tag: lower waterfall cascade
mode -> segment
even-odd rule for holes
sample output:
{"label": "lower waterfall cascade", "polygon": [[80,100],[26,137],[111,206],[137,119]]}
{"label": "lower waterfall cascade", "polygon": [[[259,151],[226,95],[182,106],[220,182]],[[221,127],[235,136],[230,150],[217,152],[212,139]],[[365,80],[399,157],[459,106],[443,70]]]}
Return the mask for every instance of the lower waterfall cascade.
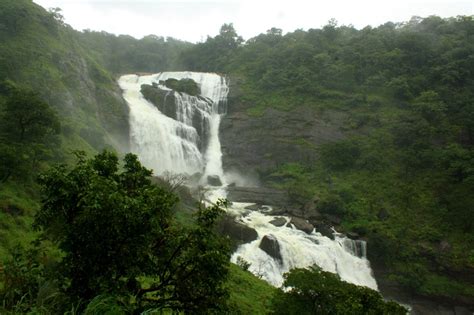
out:
{"label": "lower waterfall cascade", "polygon": [[[141,76],[131,74],[122,76],[118,81],[130,111],[130,135],[132,151],[139,156],[140,161],[147,167],[153,169],[155,174],[161,174],[165,172],[193,174],[199,173],[201,177],[200,184],[207,185],[208,176],[218,176],[221,182],[220,186],[209,187],[210,191],[209,199],[214,200],[219,197],[226,197],[226,187],[228,183],[222,164],[222,155],[219,137],[219,127],[222,115],[225,115],[227,96],[229,89],[225,78],[215,73],[175,72],[163,72],[157,74]],[[275,217],[264,211],[251,211],[245,208],[251,203],[233,203],[228,210],[240,222],[257,231],[258,238],[252,242],[239,246],[231,259],[235,263],[240,257],[250,264],[249,270],[275,286],[281,286],[283,282],[283,274],[293,268],[311,266],[316,264],[326,271],[337,273],[345,281],[377,290],[377,285],[366,257],[365,241],[355,241],[336,233],[334,240],[321,235],[316,229],[309,234],[299,230],[290,224],[277,227],[270,223]],[[168,117],[142,95],[141,88],[142,84],[152,85],[166,92],[166,97],[174,95],[176,111],[175,119]],[[169,89],[161,83],[170,78],[179,80],[184,78],[194,80],[202,90],[200,96],[192,96]],[[258,246],[265,236],[271,236],[279,245],[281,260],[270,256]],[[207,148],[199,148],[200,137],[192,118],[197,111],[208,131]],[[289,222],[291,218],[276,216],[284,219]]]}

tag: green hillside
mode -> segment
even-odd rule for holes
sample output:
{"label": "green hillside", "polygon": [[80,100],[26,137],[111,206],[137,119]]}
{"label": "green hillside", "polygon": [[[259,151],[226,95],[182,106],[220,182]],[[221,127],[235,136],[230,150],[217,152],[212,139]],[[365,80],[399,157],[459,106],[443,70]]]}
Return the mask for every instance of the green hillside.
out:
{"label": "green hillside", "polygon": [[[424,19],[415,17],[404,23],[387,23],[375,28],[367,27],[360,30],[331,21],[321,29],[300,30],[283,35],[281,30],[274,28],[244,43],[231,25],[224,25],[219,35],[195,46],[182,54],[183,62],[192,70],[225,72],[230,76],[231,94],[229,113],[222,135],[231,155],[224,154],[224,162],[244,173],[251,169],[268,185],[287,190],[293,198],[295,208],[301,207],[303,214],[308,201],[316,200],[316,212],[337,217],[338,228],[368,240],[368,253],[382,287],[399,286],[411,292],[443,301],[472,302],[474,298],[474,200],[472,196],[474,185],[472,167],[474,159],[474,21],[472,15],[445,19],[433,16]],[[315,210],[308,210],[308,220]]]}

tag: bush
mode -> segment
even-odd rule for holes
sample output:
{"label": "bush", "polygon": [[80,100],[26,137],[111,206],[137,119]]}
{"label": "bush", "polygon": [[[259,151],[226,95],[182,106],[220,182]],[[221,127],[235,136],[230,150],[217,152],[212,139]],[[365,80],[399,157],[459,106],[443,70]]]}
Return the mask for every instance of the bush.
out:
{"label": "bush", "polygon": [[285,280],[284,285],[288,290],[286,291],[280,290],[274,295],[271,313],[274,314],[342,314],[364,315],[369,314],[376,314],[405,315],[407,311],[406,309],[394,302],[386,302],[381,295],[377,291],[364,287],[354,285],[340,280],[339,275],[323,271],[318,266],[314,266],[309,269],[294,269],[284,275]]}

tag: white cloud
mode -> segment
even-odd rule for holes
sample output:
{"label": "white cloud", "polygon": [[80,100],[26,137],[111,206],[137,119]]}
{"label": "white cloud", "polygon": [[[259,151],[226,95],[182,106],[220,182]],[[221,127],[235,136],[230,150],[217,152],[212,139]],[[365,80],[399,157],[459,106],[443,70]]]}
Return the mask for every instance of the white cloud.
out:
{"label": "white cloud", "polygon": [[67,23],[77,29],[103,30],[117,34],[128,34],[138,38],[151,34],[173,37],[196,42],[205,39],[207,35],[215,36],[222,24],[232,22],[240,35],[247,39],[274,27],[282,28],[286,32],[301,28],[305,29],[322,27],[330,18],[335,18],[340,24],[353,25],[359,28],[369,25],[376,26],[389,21],[397,22],[409,20],[411,16],[421,16],[438,15],[444,17],[460,15],[472,15],[474,11],[472,0],[400,0],[394,1],[358,0],[293,0],[289,1],[273,0],[243,0],[239,1],[231,0],[206,1],[198,0],[161,1],[156,0],[33,0],[46,8],[61,7]]}

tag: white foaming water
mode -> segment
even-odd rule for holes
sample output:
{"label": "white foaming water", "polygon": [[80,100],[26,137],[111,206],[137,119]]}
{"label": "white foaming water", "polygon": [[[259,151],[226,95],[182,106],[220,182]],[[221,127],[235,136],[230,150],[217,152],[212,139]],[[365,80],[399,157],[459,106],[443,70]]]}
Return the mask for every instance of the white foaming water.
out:
{"label": "white foaming water", "polygon": [[[342,280],[358,285],[365,286],[377,290],[377,285],[372,273],[369,263],[365,256],[358,257],[344,244],[350,242],[348,238],[337,235],[334,241],[315,231],[309,234],[294,228],[284,226],[277,227],[270,223],[275,217],[256,211],[250,212],[243,207],[250,205],[245,203],[234,203],[230,211],[239,216],[241,222],[256,230],[258,234],[257,240],[240,246],[232,256],[231,260],[236,263],[239,256],[250,263],[249,271],[261,277],[273,285],[279,287],[283,282],[283,274],[294,268],[305,268],[316,264],[326,271],[339,274]],[[278,261],[259,248],[260,242],[265,235],[273,235],[278,241],[283,262]],[[283,217],[289,222],[289,218]]]}
{"label": "white foaming water", "polygon": [[[156,175],[167,171],[191,174],[198,172],[205,174],[204,179],[208,175],[217,175],[223,180],[220,144],[218,137],[218,131],[220,120],[219,108],[224,107],[227,98],[228,88],[224,78],[216,74],[210,73],[178,72],[165,72],[146,76],[128,75],[122,76],[119,80],[119,84],[123,91],[123,95],[130,108],[130,131],[132,151],[138,154],[142,163],[155,171]],[[202,97],[191,96],[183,93],[174,92],[162,85],[158,85],[159,88],[168,92],[167,96],[172,92],[176,101],[176,120],[165,115],[143,97],[140,91],[143,84],[153,84],[173,77],[178,80],[185,78],[193,79],[200,87]],[[201,130],[209,131],[209,139],[201,139],[192,121],[198,111],[200,119]],[[208,148],[198,148],[204,140],[209,140]]]}
{"label": "white foaming water", "polygon": [[[165,171],[192,174],[196,172],[203,173],[201,183],[206,184],[208,175],[218,175],[223,183],[221,187],[214,187],[208,192],[207,199],[211,201],[226,197],[226,179],[222,166],[222,155],[219,137],[219,128],[221,116],[225,111],[228,88],[224,78],[216,74],[187,72],[165,72],[147,76],[127,75],[120,78],[119,83],[130,109],[130,123],[132,150],[137,153],[142,163],[159,174]],[[338,235],[334,241],[314,231],[310,234],[287,226],[277,227],[269,223],[275,217],[256,211],[250,211],[243,208],[251,204],[234,203],[228,211],[236,215],[237,219],[258,232],[258,239],[250,243],[240,246],[231,258],[234,263],[239,256],[251,263],[249,270],[277,287],[283,283],[283,274],[293,268],[317,265],[326,271],[338,273],[343,280],[376,289],[377,285],[372,275],[369,263],[366,257],[365,243],[353,241]],[[175,120],[165,115],[143,97],[140,91],[142,84],[158,83],[158,88],[169,92],[165,97],[169,97],[170,93],[174,93],[176,110]],[[170,78],[179,79],[188,78],[193,79],[201,87],[201,97],[196,97],[172,91],[159,83]],[[264,235],[272,235],[278,241],[282,261],[277,261],[258,247]],[[201,119],[200,126],[196,126],[196,112]],[[202,142],[207,143],[207,148],[199,148]],[[202,129],[200,135],[195,127]],[[205,135],[208,139],[199,139]]]}

